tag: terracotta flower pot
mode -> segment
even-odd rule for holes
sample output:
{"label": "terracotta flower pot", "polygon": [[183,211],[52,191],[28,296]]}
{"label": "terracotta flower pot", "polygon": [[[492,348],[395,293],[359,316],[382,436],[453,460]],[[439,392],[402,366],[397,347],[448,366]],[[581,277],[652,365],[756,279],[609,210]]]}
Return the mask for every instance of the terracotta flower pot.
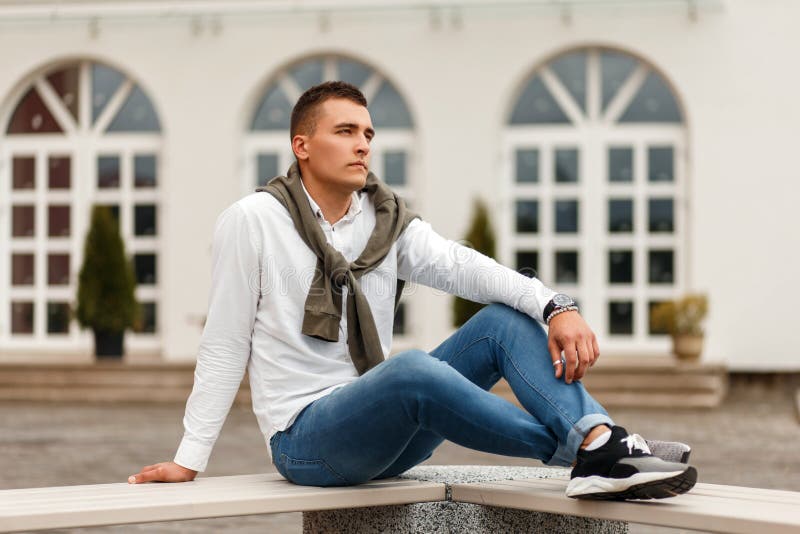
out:
{"label": "terracotta flower pot", "polygon": [[673,342],[673,352],[679,360],[689,362],[695,362],[699,360],[702,352],[704,337],[703,335],[680,334],[672,336]]}

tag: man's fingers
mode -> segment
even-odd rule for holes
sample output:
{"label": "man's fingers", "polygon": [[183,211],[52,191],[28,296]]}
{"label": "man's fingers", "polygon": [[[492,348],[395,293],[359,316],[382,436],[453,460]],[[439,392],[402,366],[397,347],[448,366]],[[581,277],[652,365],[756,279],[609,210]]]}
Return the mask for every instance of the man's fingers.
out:
{"label": "man's fingers", "polygon": [[590,347],[588,340],[584,342],[579,344],[580,347],[579,352],[580,366],[579,371],[580,375],[577,379],[582,379],[592,364],[593,358],[593,351]]}
{"label": "man's fingers", "polygon": [[584,346],[581,341],[576,342],[577,358],[577,362],[573,379],[575,381],[580,380],[583,376],[585,372],[586,366],[586,355]]}
{"label": "man's fingers", "polygon": [[554,368],[556,378],[560,378],[563,374],[564,368],[563,370],[564,365],[561,361],[561,350],[555,342],[549,342],[548,345],[548,349],[550,353]]}
{"label": "man's fingers", "polygon": [[576,369],[576,365],[578,361],[578,356],[575,344],[574,342],[571,342],[564,347],[564,351],[566,362],[566,381],[568,384],[572,382],[574,378]]}
{"label": "man's fingers", "polygon": [[599,344],[598,344],[596,336],[593,335],[592,339],[592,343],[594,352],[594,359],[593,366],[595,361],[596,362],[600,355],[600,351]]}
{"label": "man's fingers", "polygon": [[139,483],[160,480],[161,473],[162,469],[158,464],[151,466],[147,466],[141,470],[138,474],[132,475],[128,478],[129,483]]}

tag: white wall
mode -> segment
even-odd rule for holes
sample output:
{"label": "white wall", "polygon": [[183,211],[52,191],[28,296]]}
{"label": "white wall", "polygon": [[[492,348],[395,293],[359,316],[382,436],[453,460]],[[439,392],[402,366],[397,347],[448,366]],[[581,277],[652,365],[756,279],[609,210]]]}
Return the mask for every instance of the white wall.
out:
{"label": "white wall", "polygon": [[[164,359],[194,359],[201,332],[197,320],[206,313],[211,233],[218,213],[241,195],[241,139],[260,92],[276,69],[303,56],[323,52],[343,52],[361,59],[389,76],[407,100],[419,134],[420,211],[441,234],[457,240],[465,233],[474,194],[497,200],[503,125],[515,93],[531,70],[561,50],[587,45],[610,45],[652,61],[671,82],[685,108],[689,136],[690,224],[690,288],[709,292],[711,309],[705,357],[739,369],[800,370],[800,357],[790,338],[800,291],[793,278],[800,270],[799,210],[793,208],[800,184],[796,152],[800,146],[800,75],[795,65],[800,39],[790,25],[800,19],[800,3],[791,0],[729,1],[720,12],[701,12],[698,20],[691,21],[683,7],[649,9],[627,6],[575,7],[570,24],[548,10],[508,11],[466,10],[460,27],[431,28],[428,12],[333,13],[328,31],[322,31],[313,15],[223,18],[221,32],[192,33],[188,20],[100,20],[100,34],[92,39],[84,22],[1,23],[0,45],[0,100],[36,68],[63,57],[92,57],[111,63],[136,78],[153,100],[165,129],[160,230],[167,249],[160,257]],[[426,293],[419,345],[431,349],[450,332],[450,299]]]}

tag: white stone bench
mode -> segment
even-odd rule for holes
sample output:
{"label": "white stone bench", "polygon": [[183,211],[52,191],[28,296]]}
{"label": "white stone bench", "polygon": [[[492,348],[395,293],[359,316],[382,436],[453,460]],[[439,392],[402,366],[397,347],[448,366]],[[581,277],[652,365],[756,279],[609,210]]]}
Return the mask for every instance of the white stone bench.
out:
{"label": "white stone bench", "polygon": [[368,506],[380,506],[445,500],[445,484],[399,479],[390,479],[344,488],[321,488],[293,485],[277,474],[255,474],[238,476],[200,477],[189,483],[156,483],[134,484],[122,483],[4,490],[0,491],[0,532],[43,529],[81,527],[179,520]]}
{"label": "white stone bench", "polygon": [[565,477],[545,479],[496,481],[453,485],[451,489],[453,501],[534,511],[545,511],[553,513],[695,530],[749,534],[756,533],[800,533],[800,492],[787,491],[698,483],[689,493],[663,500],[631,502],[588,501],[565,498],[564,492],[569,479]]}
{"label": "white stone bench", "polygon": [[155,483],[132,485],[125,483],[4,490],[0,490],[0,532],[138,523],[287,512],[304,512],[304,532],[334,531],[453,532],[541,531],[554,532],[626,532],[628,522],[736,533],[800,532],[800,493],[706,484],[699,484],[688,494],[661,501],[629,502],[599,502],[568,499],[564,494],[569,471],[549,468],[511,468],[484,466],[420,466],[399,477],[350,487],[321,488],[292,485],[276,474],[265,474],[199,478],[190,483],[172,484]]}

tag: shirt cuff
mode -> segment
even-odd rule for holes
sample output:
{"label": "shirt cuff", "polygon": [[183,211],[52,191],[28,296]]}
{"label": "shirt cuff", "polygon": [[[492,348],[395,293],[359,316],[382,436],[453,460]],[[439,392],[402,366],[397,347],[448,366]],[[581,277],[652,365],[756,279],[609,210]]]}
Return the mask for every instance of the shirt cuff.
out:
{"label": "shirt cuff", "polygon": [[558,292],[545,286],[538,280],[529,279],[525,276],[524,289],[520,293],[518,304],[518,309],[545,325],[545,318],[543,315],[544,309],[556,293]]}
{"label": "shirt cuff", "polygon": [[185,468],[201,472],[205,471],[213,446],[203,445],[184,436],[174,458],[173,462]]}

